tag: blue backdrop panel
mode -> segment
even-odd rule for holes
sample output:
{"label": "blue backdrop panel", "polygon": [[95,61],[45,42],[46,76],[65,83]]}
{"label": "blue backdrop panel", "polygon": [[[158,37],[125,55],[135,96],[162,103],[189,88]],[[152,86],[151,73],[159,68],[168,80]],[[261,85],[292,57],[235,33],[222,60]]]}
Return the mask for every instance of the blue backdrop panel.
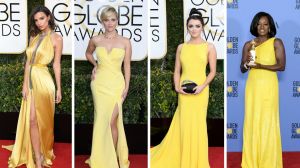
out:
{"label": "blue backdrop panel", "polygon": [[245,42],[254,38],[250,33],[250,26],[252,19],[257,12],[264,11],[270,14],[276,23],[277,29],[277,33],[276,37],[282,39],[285,46],[287,59],[285,72],[278,72],[280,95],[280,115],[281,135],[283,151],[300,151],[300,74],[299,76],[300,68],[300,0],[293,0],[285,1],[275,0],[271,1],[263,0],[239,1],[235,0],[231,0],[227,2],[227,20],[228,24],[227,31],[227,101],[227,135],[228,151],[242,151],[243,122],[244,116],[244,99],[245,85],[248,74],[242,74],[239,69],[242,53],[242,49]]}

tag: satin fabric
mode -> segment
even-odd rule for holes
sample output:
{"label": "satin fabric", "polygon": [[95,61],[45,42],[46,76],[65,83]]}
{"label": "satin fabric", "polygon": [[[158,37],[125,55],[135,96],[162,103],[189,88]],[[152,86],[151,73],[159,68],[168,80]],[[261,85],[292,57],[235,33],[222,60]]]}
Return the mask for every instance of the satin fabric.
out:
{"label": "satin fabric", "polygon": [[[130,164],[128,158],[128,150],[126,138],[124,130],[122,114],[122,104],[121,99],[122,93],[125,87],[125,82],[124,77],[121,70],[122,63],[125,55],[125,50],[121,48],[114,48],[109,52],[103,47],[96,47],[96,53],[98,61],[98,68],[95,75],[95,79],[91,83],[91,88],[93,97],[94,107],[94,122],[92,144],[91,156],[86,162],[90,167],[95,168],[120,168],[128,168]],[[113,112],[114,106],[117,106],[119,114],[117,119],[118,137],[117,148],[115,151],[111,130],[110,124]]]}
{"label": "satin fabric", "polygon": [[[178,105],[168,132],[161,143],[151,149],[151,168],[209,168],[208,151],[207,126],[206,123],[207,110],[209,94],[209,88],[207,85],[202,92],[196,95],[187,95],[179,94],[178,99]],[[190,80],[200,85],[204,83],[206,79],[206,68],[208,61],[208,43],[194,44],[190,44],[184,43],[181,50],[180,57],[182,72],[180,79],[180,84],[185,80]]]}
{"label": "satin fabric", "polygon": [[[10,158],[9,156],[8,167],[10,168],[14,168],[24,164],[29,168],[35,168],[34,152],[32,147],[30,133],[30,106],[32,102],[34,104],[39,132],[41,147],[41,152],[44,157],[44,166],[48,166],[52,165],[52,159],[54,159],[53,147],[54,139],[53,131],[54,123],[55,97],[55,86],[52,78],[48,70],[47,66],[52,60],[54,56],[54,50],[49,31],[38,46],[40,34],[33,38],[26,50],[27,59],[32,60],[30,66],[29,81],[28,85],[29,89],[29,94],[26,100],[22,100],[16,133],[15,144],[10,146],[2,146],[5,148],[12,151]],[[33,55],[35,59],[32,59]]]}
{"label": "satin fabric", "polygon": [[[245,111],[244,124],[243,143],[242,166],[244,168],[282,168],[282,153],[280,132],[279,115],[278,81],[277,74],[276,72],[262,69],[258,69],[252,68],[249,72],[245,90]],[[256,57],[256,62],[266,65],[272,65],[276,64],[276,60],[274,48],[274,42],[275,38],[271,38],[255,48],[257,59]]]}

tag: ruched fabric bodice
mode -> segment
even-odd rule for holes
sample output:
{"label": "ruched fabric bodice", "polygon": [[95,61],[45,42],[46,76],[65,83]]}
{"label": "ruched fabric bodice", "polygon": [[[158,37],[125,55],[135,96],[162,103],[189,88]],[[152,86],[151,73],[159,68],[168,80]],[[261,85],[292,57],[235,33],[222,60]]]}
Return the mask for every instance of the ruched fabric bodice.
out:
{"label": "ruched fabric bodice", "polygon": [[[91,83],[91,88],[93,96],[94,108],[94,124],[93,131],[92,150],[90,158],[85,162],[92,168],[119,168],[118,164],[122,168],[129,168],[128,151],[127,143],[124,129],[123,122],[122,106],[121,97],[125,87],[125,81],[121,69],[125,54],[125,49],[119,48],[114,48],[113,47],[111,51],[107,51],[106,48],[98,46],[95,50],[98,62],[95,78]],[[111,128],[110,123],[112,118],[113,110],[117,105],[118,111],[118,120],[117,118],[118,136],[117,146],[115,150],[113,142]]]}

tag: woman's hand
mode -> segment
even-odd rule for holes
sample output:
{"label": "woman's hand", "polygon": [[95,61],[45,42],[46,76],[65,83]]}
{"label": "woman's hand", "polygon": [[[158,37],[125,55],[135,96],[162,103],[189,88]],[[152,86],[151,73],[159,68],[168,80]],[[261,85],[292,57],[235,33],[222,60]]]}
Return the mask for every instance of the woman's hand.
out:
{"label": "woman's hand", "polygon": [[194,88],[192,89],[196,92],[192,93],[195,94],[195,95],[201,93],[202,91],[205,87],[204,85],[198,85]]}
{"label": "woman's hand", "polygon": [[122,105],[125,100],[127,96],[128,92],[128,88],[125,88],[123,91],[121,99]]}
{"label": "woman's hand", "polygon": [[261,68],[261,64],[256,62],[255,61],[255,65],[247,65],[248,67],[253,68],[260,69]]}
{"label": "woman's hand", "polygon": [[247,67],[249,63],[251,60],[252,62],[252,56],[250,52],[251,51],[247,52]]}
{"label": "woman's hand", "polygon": [[97,69],[97,65],[95,66],[94,67],[92,71],[91,80],[94,80],[95,78],[96,73]]}
{"label": "woman's hand", "polygon": [[24,100],[27,100],[29,89],[28,91],[28,86],[27,85],[23,85],[22,92],[22,96]]}
{"label": "woman's hand", "polygon": [[175,89],[177,93],[187,95],[189,93],[187,93],[182,89],[186,89],[186,87],[180,87],[176,89]]}
{"label": "woman's hand", "polygon": [[56,100],[55,101],[57,104],[61,102],[62,98],[61,91],[60,89],[56,91]]}

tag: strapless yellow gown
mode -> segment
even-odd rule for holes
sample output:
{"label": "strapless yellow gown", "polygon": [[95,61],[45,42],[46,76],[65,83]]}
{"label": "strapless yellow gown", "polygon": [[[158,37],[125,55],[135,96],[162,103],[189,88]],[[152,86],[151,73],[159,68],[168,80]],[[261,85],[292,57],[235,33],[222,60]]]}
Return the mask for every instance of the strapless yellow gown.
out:
{"label": "strapless yellow gown", "polygon": [[[278,83],[277,73],[273,71],[252,68],[249,72],[246,84],[245,103],[244,132],[243,135],[243,144],[242,167],[245,168],[282,168],[282,153],[280,132],[279,115]],[[271,38],[260,45],[256,47],[257,62],[266,65],[272,65],[276,64],[276,61],[274,47],[274,42],[275,38]]]}
{"label": "strapless yellow gown", "polygon": [[[125,87],[125,82],[124,77],[121,70],[122,63],[125,55],[125,50],[120,48],[114,48],[109,52],[103,47],[96,47],[95,51],[97,56],[98,62],[98,67],[95,78],[91,83],[91,88],[93,97],[94,107],[94,122],[92,144],[91,156],[86,162],[93,168],[119,168],[118,164],[119,162],[120,168],[129,168],[128,151],[126,138],[124,130],[122,114],[122,104],[121,99],[122,93]],[[117,122],[118,132],[118,141],[116,151],[113,142],[110,124],[113,110],[116,105],[118,106],[118,111],[119,113]]]}
{"label": "strapless yellow gown", "polygon": [[[206,121],[209,92],[209,87],[206,87],[199,95],[185,95],[179,94],[178,99],[178,106],[167,134],[161,143],[157,146],[151,148],[151,168],[209,168],[207,130]],[[208,62],[208,43],[196,44],[188,44],[184,43],[182,47],[180,56],[180,60],[182,68],[182,72],[180,80],[180,84],[184,80],[190,80],[195,82],[200,86],[206,79],[206,66]]]}
{"label": "strapless yellow gown", "polygon": [[11,155],[8,162],[8,168],[14,168],[24,164],[29,168],[35,168],[34,154],[31,142],[30,131],[30,105],[33,99],[34,106],[36,111],[36,115],[40,138],[41,148],[41,152],[44,156],[45,160],[44,165],[48,166],[52,165],[52,159],[54,159],[53,147],[54,141],[53,129],[54,125],[55,97],[55,86],[52,78],[48,70],[47,65],[51,62],[54,57],[54,48],[50,36],[50,32],[40,41],[40,35],[35,36],[26,50],[27,59],[31,60],[30,63],[30,70],[28,88],[29,86],[29,95],[27,96],[27,100],[22,100],[22,102],[19,116],[15,141],[15,144],[10,146],[2,146],[5,148],[12,151]]}

